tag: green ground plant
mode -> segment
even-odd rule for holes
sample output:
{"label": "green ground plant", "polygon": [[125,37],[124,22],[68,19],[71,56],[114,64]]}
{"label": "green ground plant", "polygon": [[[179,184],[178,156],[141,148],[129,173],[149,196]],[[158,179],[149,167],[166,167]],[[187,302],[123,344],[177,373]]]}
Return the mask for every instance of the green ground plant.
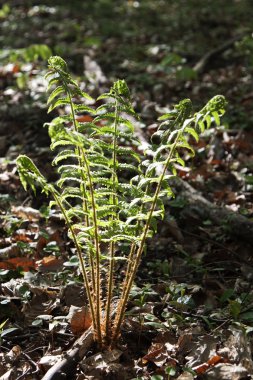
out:
{"label": "green ground plant", "polygon": [[[59,208],[68,228],[69,235],[75,246],[79,261],[91,314],[95,339],[100,347],[113,346],[118,340],[129,297],[147,240],[156,232],[157,220],[164,216],[163,198],[173,197],[173,192],[168,181],[177,175],[176,166],[185,165],[184,158],[185,151],[194,156],[194,150],[189,142],[189,136],[197,140],[200,134],[213,123],[220,124],[220,116],[224,113],[226,102],[223,96],[218,95],[213,98],[199,111],[194,113],[190,99],[185,99],[175,106],[173,110],[159,118],[161,122],[143,156],[138,139],[135,134],[135,124],[138,118],[132,106],[130,92],[124,80],[116,81],[110,91],[100,96],[97,101],[101,104],[96,109],[90,106],[92,99],[78,85],[69,74],[66,62],[58,56],[49,58],[49,70],[46,76],[51,93],[48,98],[49,112],[60,106],[61,114],[48,125],[52,151],[56,149],[56,155],[52,163],[57,169],[60,178],[56,184],[48,183],[44,176],[29,157],[22,155],[17,158],[17,164],[21,181],[25,189],[29,186],[36,192],[37,185],[53,199],[49,206]],[[118,276],[118,261],[123,268]],[[70,111],[64,115],[62,110]],[[85,119],[84,114],[91,117]]]}

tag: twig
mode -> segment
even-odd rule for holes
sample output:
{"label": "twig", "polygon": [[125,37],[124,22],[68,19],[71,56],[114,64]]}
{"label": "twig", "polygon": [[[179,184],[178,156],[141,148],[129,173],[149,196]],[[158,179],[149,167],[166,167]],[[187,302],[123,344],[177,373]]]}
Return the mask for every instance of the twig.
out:
{"label": "twig", "polygon": [[207,53],[197,62],[193,68],[193,70],[199,74],[203,72],[210,61],[222,53],[227,50],[234,45],[235,42],[241,39],[246,34],[240,34],[234,37],[233,37],[221,45],[219,47],[212,50]]}
{"label": "twig", "polygon": [[93,342],[93,334],[91,326],[80,338],[76,341],[71,349],[67,351],[64,358],[51,367],[43,377],[42,380],[63,380],[69,378],[73,372],[79,361],[83,358],[85,354],[91,346]]}
{"label": "twig", "polygon": [[172,180],[172,184],[174,188],[184,196],[188,201],[190,206],[194,207],[194,211],[199,214],[199,217],[212,220],[216,225],[229,227],[229,230],[226,231],[228,235],[239,238],[239,239],[251,244],[253,243],[253,223],[251,220],[240,214],[225,208],[226,207],[220,207],[209,201],[199,192],[195,189],[188,183],[178,177]]}
{"label": "twig", "polygon": [[32,368],[28,368],[27,371],[26,371],[15,380],[20,380],[25,377],[25,376],[29,374],[29,375],[33,375],[33,376],[39,373],[39,368],[37,364],[31,359],[29,355],[24,352],[22,352],[22,355],[32,364],[30,365],[36,369],[33,371],[32,372]]}
{"label": "twig", "polygon": [[[176,227],[177,228],[184,233],[190,236],[192,236],[204,241],[211,243],[223,249],[229,253],[235,256],[239,260],[238,264],[242,262],[243,262],[248,265],[250,265],[249,264],[248,260],[244,259],[240,254],[233,250],[220,243],[213,239],[210,239],[201,235],[202,234],[197,234],[187,231],[187,230]],[[203,231],[205,230],[201,229],[199,230]],[[219,262],[221,262],[220,260]]]}

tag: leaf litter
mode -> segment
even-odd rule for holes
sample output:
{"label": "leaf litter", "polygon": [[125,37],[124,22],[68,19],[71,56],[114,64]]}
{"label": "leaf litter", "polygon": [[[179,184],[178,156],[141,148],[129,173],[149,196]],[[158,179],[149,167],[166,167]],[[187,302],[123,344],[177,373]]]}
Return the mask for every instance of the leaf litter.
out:
{"label": "leaf litter", "polygon": [[[93,347],[80,363],[76,375],[78,379],[165,379],[172,373],[171,378],[180,380],[199,379],[246,380],[253,375],[252,354],[253,348],[252,333],[253,311],[251,247],[245,242],[229,236],[229,222],[224,221],[223,226],[216,226],[212,221],[204,219],[198,209],[187,208],[187,200],[178,200],[168,208],[169,223],[159,225],[159,236],[149,243],[144,265],[140,268],[137,280],[138,289],[146,289],[132,296],[119,348],[107,353],[97,353]],[[1,163],[0,187],[1,191],[0,205],[3,218],[0,242],[0,310],[4,325],[1,329],[0,379],[40,378],[74,342],[82,330],[83,322],[86,318],[86,298],[83,292],[72,246],[66,242],[66,231],[57,215],[43,215],[40,208],[45,200],[42,195],[35,201],[25,197],[21,191],[15,168],[15,158],[23,145],[37,156],[37,160],[45,163],[50,159],[46,147],[47,138],[40,126],[48,119],[43,108],[31,108],[31,98],[14,86],[17,76],[26,71],[34,79],[37,65],[24,67],[20,64],[12,64],[0,70],[0,77],[4,90],[3,97],[9,108],[0,131],[4,128],[7,132],[0,141]],[[251,108],[251,83],[246,76],[247,68],[235,63],[224,68],[209,69],[196,83],[190,79],[181,84],[162,67],[156,67],[158,56],[154,54],[151,66],[138,64],[139,59],[132,57],[119,66],[112,62],[111,53],[120,41],[116,37],[103,41],[104,57],[98,58],[99,47],[92,48],[92,53],[85,52],[87,84],[94,91],[94,82],[98,81],[106,87],[107,79],[103,72],[103,65],[110,75],[118,77],[118,70],[130,80],[129,85],[141,83],[142,75],[153,80],[150,87],[138,85],[135,91],[137,107],[144,103],[143,120],[155,129],[153,117],[155,107],[161,108],[166,99],[176,100],[174,94],[190,92],[198,100],[214,87],[223,84],[221,89],[230,99],[231,108],[240,98],[242,110],[246,110],[250,120]],[[222,128],[217,132],[210,130],[211,136],[205,136],[196,144],[197,154],[192,172],[180,170],[180,175],[205,194],[209,200],[252,218],[252,130],[238,126],[242,121],[239,110],[231,122],[233,129]],[[55,16],[49,9],[39,7],[28,14],[36,14],[43,21],[43,14],[48,16],[49,27]],[[36,101],[36,94],[41,92],[39,81],[33,80],[31,97]],[[235,82],[237,77],[244,78],[245,90],[239,90]],[[76,305],[76,321],[71,323],[70,310]],[[165,57],[166,49],[157,43],[159,56]],[[19,14],[26,11],[21,7],[13,11]],[[96,75],[92,76],[90,67],[95,68]],[[129,36],[122,41],[127,44],[131,33],[129,29]],[[34,121],[40,128],[30,128]],[[69,36],[75,30],[69,25]],[[49,33],[43,30],[44,36],[50,39]],[[145,134],[149,135],[149,129],[145,128]],[[242,98],[238,91],[245,92]]]}

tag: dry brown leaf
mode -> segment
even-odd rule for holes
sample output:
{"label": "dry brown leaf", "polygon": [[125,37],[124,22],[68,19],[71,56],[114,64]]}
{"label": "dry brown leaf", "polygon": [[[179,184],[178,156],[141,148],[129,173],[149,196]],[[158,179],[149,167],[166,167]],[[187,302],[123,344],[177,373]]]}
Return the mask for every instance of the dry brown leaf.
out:
{"label": "dry brown leaf", "polygon": [[189,347],[190,351],[187,357],[186,356],[187,363],[187,367],[194,368],[198,368],[198,366],[207,365],[209,368],[208,360],[209,360],[217,355],[217,354],[216,350],[219,343],[219,338],[213,337],[209,335],[201,335],[203,336],[199,336],[195,337],[194,341],[192,341]]}
{"label": "dry brown leaf", "polygon": [[70,307],[71,305],[79,307],[82,307],[85,303],[87,301],[87,297],[85,297],[85,293],[83,288],[84,287],[77,284],[72,283],[66,285],[63,290],[63,296],[66,306]]}
{"label": "dry brown leaf", "polygon": [[40,360],[38,364],[41,369],[45,372],[55,364],[59,361],[61,360],[62,356],[60,355],[44,355]]}
{"label": "dry brown leaf", "polygon": [[32,241],[31,234],[31,233],[24,229],[21,229],[17,230],[13,236],[13,240],[15,241],[30,242]]}
{"label": "dry brown leaf", "polygon": [[46,232],[48,233],[48,238],[45,237],[41,235],[38,239],[36,249],[37,249],[37,253],[40,254],[46,246],[49,243],[55,241],[61,250],[63,244],[63,240],[61,237],[59,230],[52,230],[51,228],[47,228]]}
{"label": "dry brown leaf", "polygon": [[181,245],[184,241],[184,238],[182,233],[175,219],[172,219],[166,222],[166,226],[168,229],[168,234],[173,236],[177,242],[178,241]]}
{"label": "dry brown leaf", "polygon": [[205,373],[210,367],[212,367],[221,362],[224,361],[224,358],[218,355],[215,355],[209,359],[206,363],[203,363],[197,366],[192,368],[198,375]]}
{"label": "dry brown leaf", "polygon": [[22,268],[22,270],[26,272],[31,270],[34,269],[35,269],[35,265],[34,260],[27,259],[23,257],[14,257],[16,258],[11,258],[7,260],[0,262],[0,269],[15,270],[18,268]]}
{"label": "dry brown leaf", "polygon": [[143,364],[146,364],[148,361],[155,362],[158,360],[160,361],[161,357],[161,355],[165,353],[165,347],[163,344],[159,343],[155,343],[154,345],[153,343],[148,353],[142,359]]}
{"label": "dry brown leaf", "polygon": [[57,291],[50,291],[45,288],[41,287],[31,287],[30,290],[33,295],[32,300],[28,303],[24,305],[22,311],[24,316],[27,323],[32,323],[37,316],[41,315],[46,314],[50,315],[54,309],[60,305],[60,301],[57,297]]}
{"label": "dry brown leaf", "polygon": [[11,209],[12,213],[18,217],[22,219],[27,219],[31,221],[38,220],[41,218],[41,213],[37,210],[33,208],[29,207],[20,206],[16,207],[13,206]]}
{"label": "dry brown leaf", "polygon": [[183,372],[176,380],[193,380],[194,378],[194,377],[191,373],[187,372]]}
{"label": "dry brown leaf", "polygon": [[76,120],[79,122],[93,122],[93,118],[89,115],[84,115],[76,117]]}
{"label": "dry brown leaf", "polygon": [[11,350],[5,355],[5,361],[9,363],[12,363],[21,355],[22,351],[22,350],[20,346],[16,345],[17,346],[13,346]]}
{"label": "dry brown leaf", "polygon": [[36,261],[36,264],[37,270],[43,273],[47,272],[56,271],[62,269],[64,261],[60,258],[56,258],[55,256],[49,255],[51,256],[44,257],[42,260]]}
{"label": "dry brown leaf", "polygon": [[253,367],[252,354],[248,337],[247,336],[244,331],[238,328],[232,326],[228,329],[231,333],[227,340],[224,344],[225,347],[228,347],[229,350],[228,355],[228,359],[232,362],[239,363],[244,367],[251,373],[253,374]]}
{"label": "dry brown leaf", "polygon": [[88,307],[82,306],[84,307],[81,307],[71,306],[69,312],[67,319],[68,318],[70,324],[70,328],[73,333],[74,334],[78,335],[82,333],[88,329],[91,326],[92,322],[91,316]]}
{"label": "dry brown leaf", "polygon": [[124,378],[124,374],[126,369],[123,365],[118,362],[121,355],[122,355],[122,351],[116,349],[99,353],[85,359],[80,363],[81,368],[85,371],[86,377],[98,380],[102,380],[106,378],[120,379]]}
{"label": "dry brown leaf", "polygon": [[0,256],[2,260],[5,259],[9,259],[10,257],[17,256],[20,252],[20,248],[16,245],[18,244],[13,244],[7,247],[3,248],[0,249]]}
{"label": "dry brown leaf", "polygon": [[4,374],[0,377],[0,380],[14,380],[15,373],[14,369],[11,369],[9,370]]}
{"label": "dry brown leaf", "polygon": [[251,377],[248,377],[248,372],[243,366],[239,365],[235,365],[227,363],[226,364],[222,363],[220,363],[213,367],[209,370],[202,376],[203,380],[244,380]]}

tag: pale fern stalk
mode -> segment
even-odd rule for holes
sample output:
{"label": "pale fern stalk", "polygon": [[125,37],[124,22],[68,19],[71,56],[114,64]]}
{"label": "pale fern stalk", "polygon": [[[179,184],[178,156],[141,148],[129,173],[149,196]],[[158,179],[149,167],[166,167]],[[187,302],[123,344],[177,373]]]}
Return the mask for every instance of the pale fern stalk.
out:
{"label": "pale fern stalk", "polygon": [[[85,187],[85,177],[83,172],[81,169],[80,174],[83,180],[83,182],[80,187],[83,195],[83,207],[85,214],[85,223],[88,228],[90,224],[88,213],[87,195],[87,191]],[[95,271],[94,262],[92,254],[91,249],[89,249],[89,262],[91,270],[91,277],[92,293],[95,297],[96,288],[96,282]],[[63,80],[69,99],[71,109],[71,113],[75,131],[77,132],[78,131],[78,127],[76,119],[71,95],[70,91],[69,91],[67,83]],[[81,168],[82,166],[83,168],[85,161],[85,154],[84,150],[79,147],[77,148],[78,154],[78,162]],[[96,306],[95,298],[94,299],[94,303]]]}
{"label": "pale fern stalk", "polygon": [[[91,202],[94,231],[95,258],[95,267],[94,262],[91,251],[89,256],[90,260],[92,277],[92,285],[95,297],[94,299],[95,311],[96,330],[98,343],[101,347],[102,345],[101,317],[101,297],[100,293],[101,289],[100,268],[100,251],[99,238],[97,218],[96,205],[92,180],[92,178],[89,165],[84,149],[78,148],[79,152],[79,157],[81,156],[83,162],[85,167],[88,179]],[[66,88],[71,108],[72,119],[74,124],[74,128],[77,133],[78,128],[73,105],[71,94],[66,83]],[[87,203],[84,199],[85,206],[85,210],[87,210]],[[83,176],[82,170],[81,175]],[[83,197],[85,198],[86,193]]]}
{"label": "pale fern stalk", "polygon": [[73,239],[77,252],[81,268],[82,275],[84,280],[84,283],[87,294],[92,319],[94,327],[94,330],[97,331],[98,329],[97,322],[95,317],[94,304],[92,296],[90,290],[89,282],[87,272],[85,267],[81,249],[77,241],[76,236],[71,223],[60,200],[59,196],[54,192],[52,192],[52,194],[54,198],[56,203],[60,209],[63,215],[65,220]]}
{"label": "pale fern stalk", "polygon": [[[113,275],[114,277],[114,269],[115,261],[114,257],[115,253],[115,243],[113,240],[110,244],[110,260],[109,267],[108,284],[107,297],[106,302],[105,325],[106,331],[105,331],[107,340],[110,335],[111,319],[111,307],[114,282]],[[113,192],[112,197],[112,203],[116,212],[117,201],[116,192],[116,188],[117,174],[116,175],[117,167],[117,155],[116,151],[117,143],[117,133],[119,120],[118,101],[116,98],[115,103],[115,115],[114,124],[113,147],[113,168],[112,181],[113,183],[112,188]],[[114,222],[115,218],[112,214],[111,220]]]}
{"label": "pale fern stalk", "polygon": [[140,263],[141,258],[147,237],[153,213],[156,207],[157,201],[161,188],[163,180],[171,160],[173,156],[179,139],[183,131],[179,130],[179,131],[164,165],[164,167],[155,191],[154,197],[148,216],[141,239],[139,247],[136,253],[135,261],[132,261],[132,266],[130,262],[128,274],[128,278],[121,298],[118,304],[118,307],[116,312],[114,329],[112,337],[112,344],[116,341],[120,332],[121,325],[123,320],[126,306],[136,273]]}

